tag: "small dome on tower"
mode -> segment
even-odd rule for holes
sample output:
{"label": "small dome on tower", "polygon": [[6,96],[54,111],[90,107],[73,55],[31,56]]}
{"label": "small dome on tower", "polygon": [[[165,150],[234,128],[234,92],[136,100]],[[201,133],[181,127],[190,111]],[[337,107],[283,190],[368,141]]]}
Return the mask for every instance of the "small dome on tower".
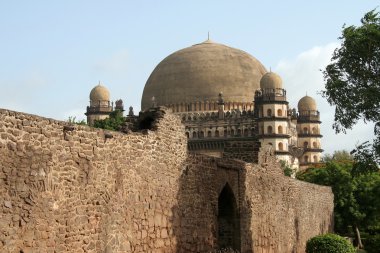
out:
{"label": "small dome on tower", "polygon": [[281,77],[277,74],[273,72],[268,72],[261,78],[260,83],[260,88],[263,89],[282,89],[282,81]]}
{"label": "small dome on tower", "polygon": [[99,81],[99,84],[92,89],[90,93],[90,101],[109,101],[110,99],[110,94],[107,88],[106,87],[101,85]]}
{"label": "small dome on tower", "polygon": [[317,109],[316,103],[314,99],[312,97],[305,95],[307,96],[305,96],[299,100],[298,105],[298,111],[316,111]]}

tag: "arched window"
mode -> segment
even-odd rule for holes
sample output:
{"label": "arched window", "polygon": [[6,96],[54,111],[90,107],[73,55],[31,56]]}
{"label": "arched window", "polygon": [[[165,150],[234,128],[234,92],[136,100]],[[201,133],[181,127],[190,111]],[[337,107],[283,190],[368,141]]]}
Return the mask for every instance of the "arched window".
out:
{"label": "arched window", "polygon": [[199,138],[204,138],[204,133],[205,132],[201,131],[199,133]]}
{"label": "arched window", "polygon": [[313,160],[316,164],[318,161],[318,159],[316,155],[313,156]]}
{"label": "arched window", "polygon": [[309,132],[307,127],[304,127],[303,129],[303,133],[306,134],[310,133]]}
{"label": "arched window", "polygon": [[227,130],[225,128],[224,133],[224,137],[227,137]]}
{"label": "arched window", "polygon": [[197,136],[197,134],[194,130],[193,134],[193,138],[196,138]]}
{"label": "arched window", "polygon": [[212,137],[212,134],[210,130],[207,132],[207,137]]}
{"label": "arched window", "polygon": [[260,134],[264,134],[264,127],[262,125],[260,128]]}
{"label": "arched window", "polygon": [[317,148],[318,147],[317,142],[313,142],[313,148]]}
{"label": "arched window", "polygon": [[219,137],[219,131],[217,130],[215,130],[215,137]]}
{"label": "arched window", "polygon": [[317,134],[318,133],[316,127],[313,127],[312,129],[312,133],[315,134]]}
{"label": "arched window", "polygon": [[233,136],[234,136],[234,130],[232,128],[230,131],[230,135]]}
{"label": "arched window", "polygon": [[282,116],[282,110],[280,109],[277,110],[277,115],[280,116]]}
{"label": "arched window", "polygon": [[282,151],[283,149],[283,144],[281,141],[278,145],[279,150]]}
{"label": "arched window", "polygon": [[303,145],[305,149],[306,148],[308,147],[308,142],[305,141]]}
{"label": "arched window", "polygon": [[244,129],[244,136],[248,136],[249,134],[249,130],[248,129]]}
{"label": "arched window", "polygon": [[306,155],[304,158],[304,162],[307,163],[309,162],[309,157]]}
{"label": "arched window", "polygon": [[268,126],[267,128],[267,132],[268,134],[272,134],[273,131],[272,126]]}
{"label": "arched window", "polygon": [[237,135],[240,136],[241,136],[241,129],[238,129],[237,131]]}
{"label": "arched window", "polygon": [[189,138],[189,132],[186,132],[186,137]]}
{"label": "arched window", "polygon": [[267,109],[267,116],[270,117],[272,116],[272,110],[271,109]]}
{"label": "arched window", "polygon": [[279,134],[283,134],[283,128],[280,124],[280,126],[278,126],[278,132]]}

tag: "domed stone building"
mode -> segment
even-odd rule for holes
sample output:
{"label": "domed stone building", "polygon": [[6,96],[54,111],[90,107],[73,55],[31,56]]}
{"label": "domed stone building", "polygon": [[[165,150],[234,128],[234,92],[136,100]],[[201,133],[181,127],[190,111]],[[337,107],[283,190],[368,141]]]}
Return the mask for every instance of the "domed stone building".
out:
{"label": "domed stone building", "polygon": [[104,86],[99,82],[99,84],[92,89],[89,96],[90,100],[90,104],[87,108],[85,115],[87,116],[87,122],[89,125],[93,125],[95,120],[101,120],[107,118],[112,111],[112,107],[110,103],[110,93],[106,87]]}
{"label": "domed stone building", "polygon": [[[249,162],[257,162],[260,145],[271,144],[278,159],[286,161],[289,165],[296,167],[319,162],[321,157],[321,142],[319,113],[314,100],[307,96],[301,99],[298,105],[298,111],[289,107],[286,90],[283,86],[280,76],[266,69],[257,59],[245,52],[210,40],[179,50],[168,56],[159,63],[148,78],[143,91],[140,110],[144,111],[154,107],[163,106],[171,108],[173,112],[181,117],[186,129],[189,151],[220,157],[226,157],[239,159]],[[87,109],[88,123],[93,124],[94,120],[103,118],[113,110],[113,106],[109,102],[109,94],[98,85],[90,93],[90,105]]]}
{"label": "domed stone building", "polygon": [[110,102],[110,93],[106,87],[100,83],[92,89],[89,96],[90,100],[90,105],[87,107],[85,115],[87,116],[87,125],[93,125],[96,120],[102,120],[108,118],[111,112],[115,109],[118,109],[124,112],[122,100],[117,100],[114,108],[113,103]]}

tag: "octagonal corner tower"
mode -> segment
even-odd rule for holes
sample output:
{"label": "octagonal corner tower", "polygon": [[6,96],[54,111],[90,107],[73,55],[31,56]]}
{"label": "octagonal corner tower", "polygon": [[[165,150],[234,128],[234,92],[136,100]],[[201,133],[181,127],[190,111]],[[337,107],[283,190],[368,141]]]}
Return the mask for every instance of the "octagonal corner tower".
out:
{"label": "octagonal corner tower", "polygon": [[142,97],[141,106],[142,111],[152,106],[153,96],[155,105],[160,106],[179,107],[184,109],[175,111],[192,111],[192,104],[203,103],[215,103],[218,99],[218,94],[222,91],[225,102],[242,103],[252,103],[255,90],[260,89],[260,79],[267,72],[265,68],[258,60],[247,53],[241,50],[233,48],[207,40],[205,42],[188,47],[173,53],[159,63],[149,77],[145,85]]}

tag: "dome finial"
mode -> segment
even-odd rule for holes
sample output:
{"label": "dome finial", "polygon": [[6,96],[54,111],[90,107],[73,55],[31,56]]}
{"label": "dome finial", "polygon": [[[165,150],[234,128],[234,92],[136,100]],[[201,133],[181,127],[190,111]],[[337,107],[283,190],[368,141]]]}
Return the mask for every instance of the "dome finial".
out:
{"label": "dome finial", "polygon": [[208,30],[208,36],[207,40],[210,40],[210,34]]}

